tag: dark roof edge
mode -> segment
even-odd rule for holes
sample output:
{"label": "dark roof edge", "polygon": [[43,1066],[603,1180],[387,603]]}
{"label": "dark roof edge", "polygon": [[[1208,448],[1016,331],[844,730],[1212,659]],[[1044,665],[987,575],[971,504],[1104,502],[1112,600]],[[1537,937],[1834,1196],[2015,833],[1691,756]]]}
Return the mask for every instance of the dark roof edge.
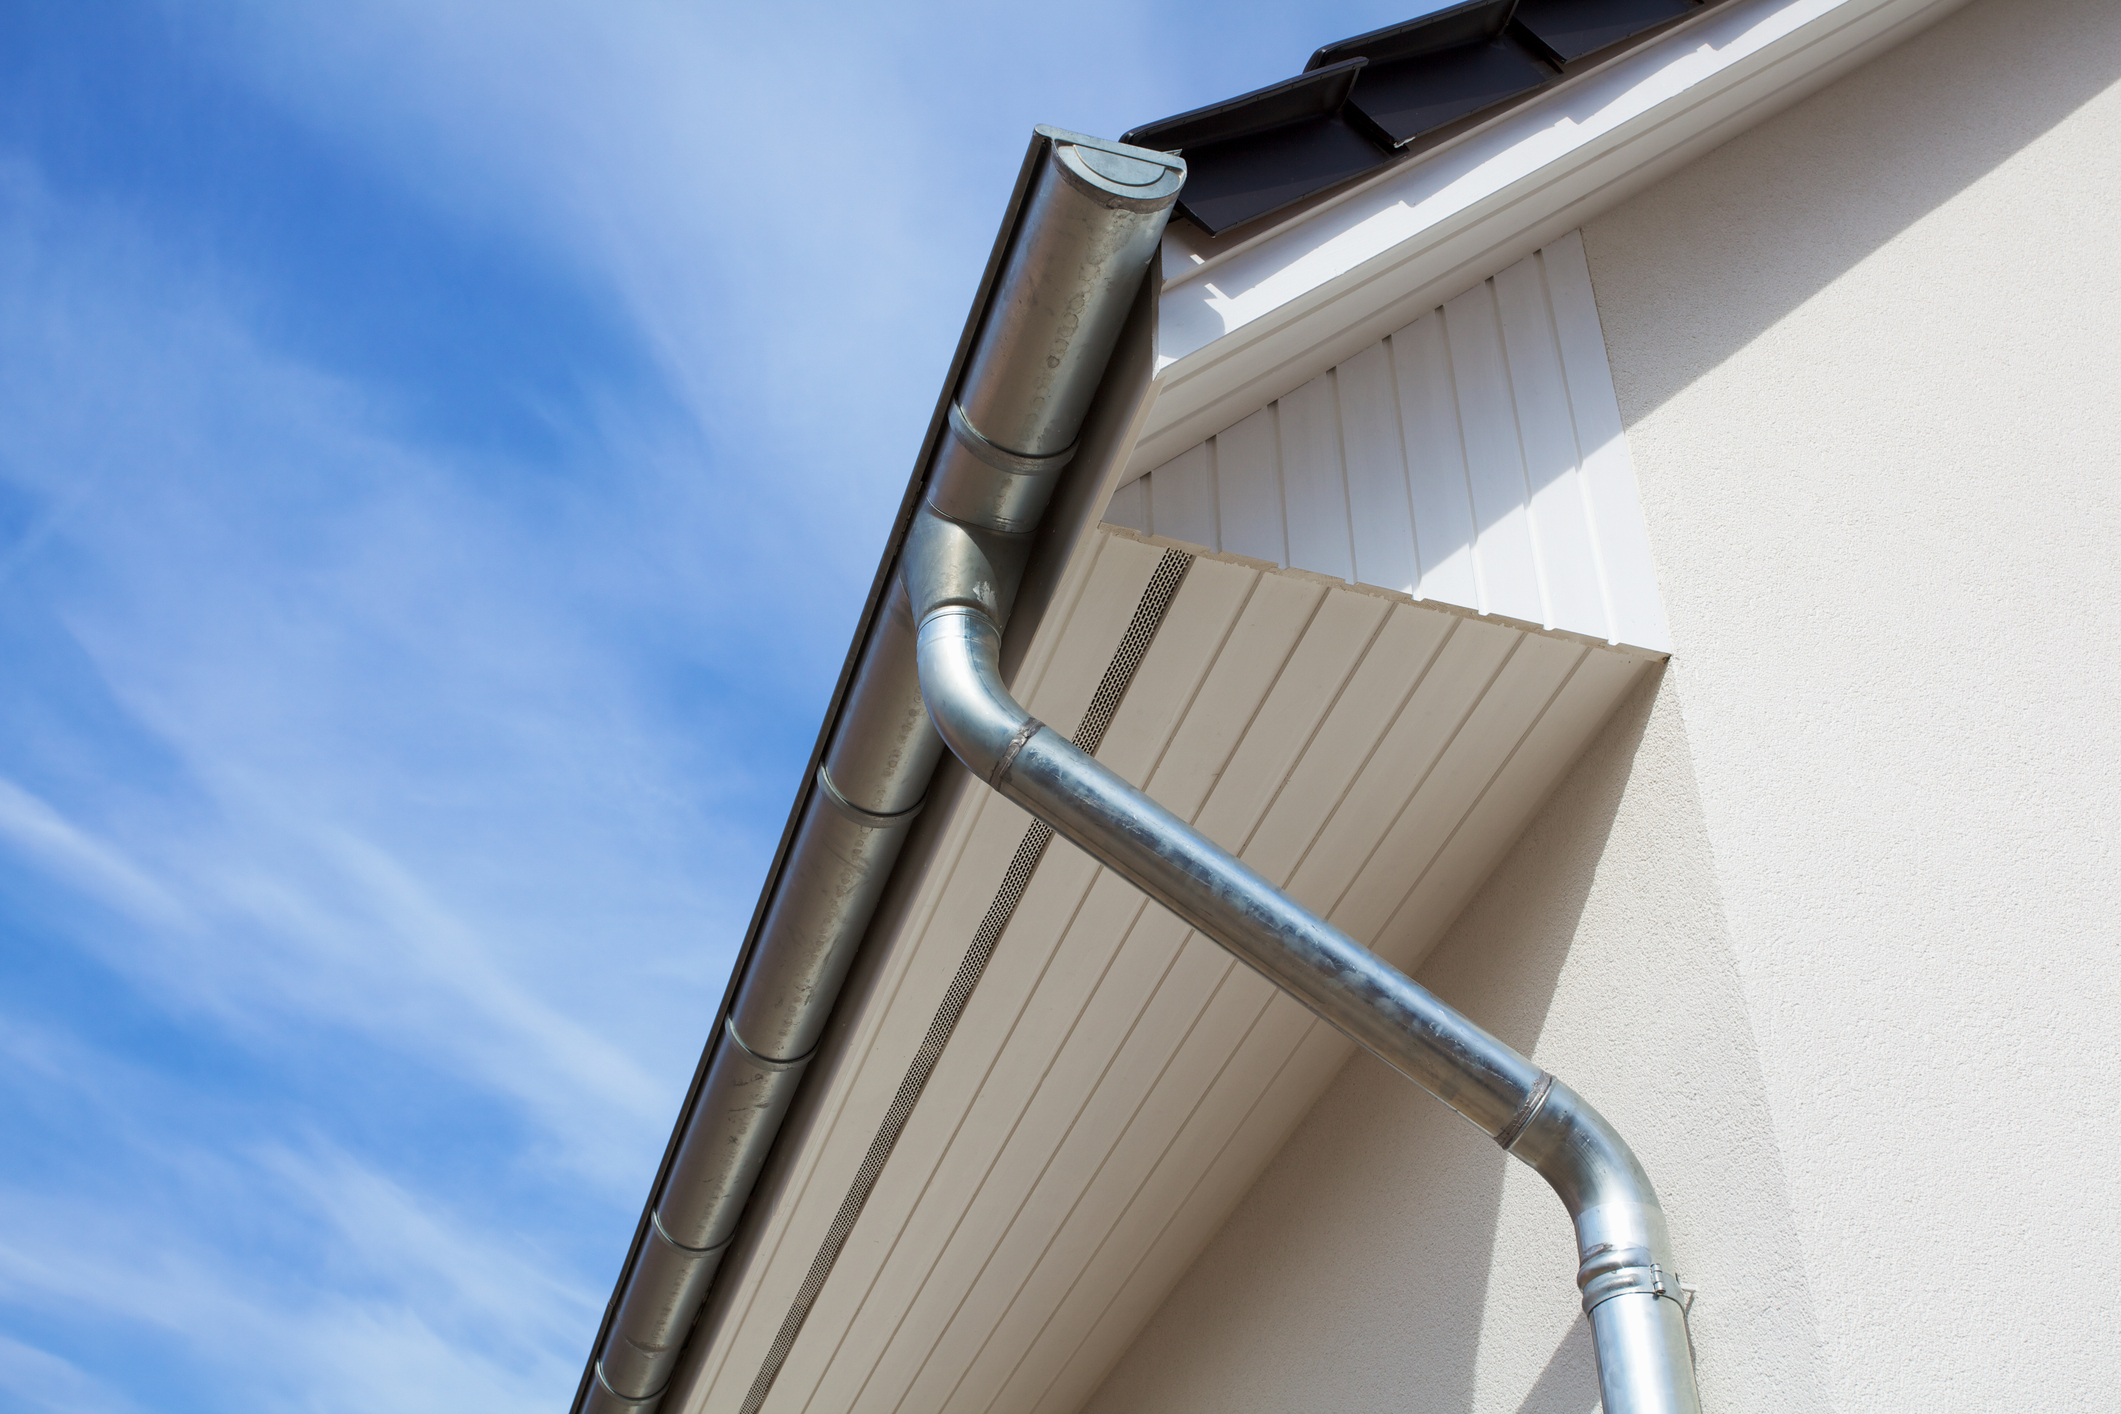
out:
{"label": "dark roof edge", "polygon": [[1339,112],[1367,60],[1359,55],[1325,68],[1311,69],[1289,79],[1241,95],[1129,130],[1120,138],[1121,143],[1169,151],[1250,136],[1292,123]]}
{"label": "dark roof edge", "polygon": [[1306,66],[1306,73],[1359,56],[1381,63],[1426,55],[1465,44],[1494,39],[1506,28],[1520,0],[1466,0],[1458,5],[1411,20],[1324,45],[1314,52]]}
{"label": "dark roof edge", "polygon": [[[1690,12],[1660,23],[1559,68],[1551,82],[1399,144],[1376,168],[1324,187],[1217,232],[1192,221],[1204,267],[1219,264],[1228,254],[1308,218],[1401,169],[1432,158],[1503,123],[1525,107],[1555,98],[1652,44],[1700,24],[1734,4],[1737,0],[1696,0]],[[1322,47],[1312,59],[1344,46],[1407,28],[1402,24]],[[1210,108],[1241,103],[1254,96],[1247,93]],[[1165,119],[1136,131],[1145,131],[1176,119]],[[1185,272],[1179,279],[1191,279],[1199,270]]]}

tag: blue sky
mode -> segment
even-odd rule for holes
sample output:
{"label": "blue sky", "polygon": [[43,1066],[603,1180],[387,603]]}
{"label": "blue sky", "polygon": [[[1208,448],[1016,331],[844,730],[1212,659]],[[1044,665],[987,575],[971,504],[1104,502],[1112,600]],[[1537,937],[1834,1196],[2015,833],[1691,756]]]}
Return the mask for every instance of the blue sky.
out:
{"label": "blue sky", "polygon": [[1027,136],[1038,121],[1106,134],[1295,73],[1313,46],[1427,9],[1421,3],[837,6],[433,0],[155,4],[36,0],[0,8],[0,1385],[9,1411],[472,1411],[564,1408],[753,902]]}

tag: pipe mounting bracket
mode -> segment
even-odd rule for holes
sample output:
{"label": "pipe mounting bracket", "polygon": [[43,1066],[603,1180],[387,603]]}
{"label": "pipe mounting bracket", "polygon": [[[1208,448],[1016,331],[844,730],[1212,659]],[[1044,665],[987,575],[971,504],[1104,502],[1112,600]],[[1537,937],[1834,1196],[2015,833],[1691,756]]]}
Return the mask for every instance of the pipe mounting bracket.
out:
{"label": "pipe mounting bracket", "polygon": [[1689,1304],[1683,1295],[1684,1287],[1677,1272],[1657,1262],[1646,1247],[1617,1248],[1606,1246],[1594,1249],[1584,1260],[1578,1278],[1584,1312],[1588,1315],[1600,1304],[1617,1296],[1638,1292],[1673,1300],[1685,1311]]}

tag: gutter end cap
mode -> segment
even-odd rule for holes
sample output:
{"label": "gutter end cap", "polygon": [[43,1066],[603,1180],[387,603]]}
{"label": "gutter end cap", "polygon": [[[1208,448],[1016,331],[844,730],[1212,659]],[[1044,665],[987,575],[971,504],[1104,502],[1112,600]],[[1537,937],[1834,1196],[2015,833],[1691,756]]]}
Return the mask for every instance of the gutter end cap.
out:
{"label": "gutter end cap", "polygon": [[1183,158],[1171,153],[1115,142],[1040,124],[1033,131],[1051,143],[1056,166],[1072,183],[1105,205],[1145,212],[1171,206],[1185,180],[1187,168]]}

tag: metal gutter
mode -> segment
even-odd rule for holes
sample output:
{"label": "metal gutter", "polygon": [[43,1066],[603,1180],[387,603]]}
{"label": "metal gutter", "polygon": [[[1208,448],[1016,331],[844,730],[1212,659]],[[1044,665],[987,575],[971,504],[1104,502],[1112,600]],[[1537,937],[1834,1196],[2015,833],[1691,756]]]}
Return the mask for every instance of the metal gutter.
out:
{"label": "metal gutter", "polygon": [[1156,248],[1184,172],[1182,160],[1042,126],[1036,131],[851,650],[742,951],[576,1395],[576,1414],[657,1409],[743,1217],[753,1187],[799,1087],[943,750],[922,705],[913,649],[914,622],[894,565],[909,531],[941,511],[974,519],[987,564],[1007,567],[986,586],[998,622],[1005,620],[1042,515]]}

